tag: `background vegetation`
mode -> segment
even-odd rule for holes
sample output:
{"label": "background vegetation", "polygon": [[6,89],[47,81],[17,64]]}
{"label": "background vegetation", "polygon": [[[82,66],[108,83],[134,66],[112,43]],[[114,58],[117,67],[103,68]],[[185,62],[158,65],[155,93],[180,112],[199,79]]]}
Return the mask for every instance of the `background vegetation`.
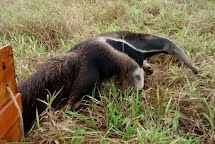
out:
{"label": "background vegetation", "polygon": [[36,66],[49,57],[60,55],[64,53],[73,46],[83,40],[100,32],[120,30],[126,30],[137,32],[149,33],[167,37],[175,41],[191,58],[200,71],[199,75],[194,75],[189,68],[185,67],[175,59],[167,55],[161,55],[153,57],[149,60],[155,70],[153,75],[146,77],[145,81],[146,85],[143,92],[130,93],[130,88],[124,91],[120,91],[110,82],[106,82],[101,90],[99,95],[100,99],[97,100],[92,97],[87,107],[78,112],[64,111],[53,112],[49,106],[42,120],[38,121],[33,131],[29,133],[25,140],[30,142],[39,143],[140,143],[174,144],[177,143],[183,144],[196,143],[215,143],[215,34],[215,15],[214,0],[173,0],[169,1],[165,0],[88,0],[32,0],[28,1],[20,0],[0,0],[0,46],[10,42],[14,49],[17,78],[18,82],[31,74],[36,70]]}

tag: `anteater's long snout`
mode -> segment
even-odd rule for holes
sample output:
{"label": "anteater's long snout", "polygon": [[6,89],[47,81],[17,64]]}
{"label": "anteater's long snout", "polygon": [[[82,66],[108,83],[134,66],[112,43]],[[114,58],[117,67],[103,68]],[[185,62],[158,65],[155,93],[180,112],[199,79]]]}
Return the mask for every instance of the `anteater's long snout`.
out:
{"label": "anteater's long snout", "polygon": [[178,59],[184,62],[184,64],[188,66],[193,72],[194,74],[198,74],[198,70],[197,69],[193,64],[190,59],[185,53],[185,52],[176,46],[173,42],[169,41],[168,44],[166,51],[171,55],[172,55]]}

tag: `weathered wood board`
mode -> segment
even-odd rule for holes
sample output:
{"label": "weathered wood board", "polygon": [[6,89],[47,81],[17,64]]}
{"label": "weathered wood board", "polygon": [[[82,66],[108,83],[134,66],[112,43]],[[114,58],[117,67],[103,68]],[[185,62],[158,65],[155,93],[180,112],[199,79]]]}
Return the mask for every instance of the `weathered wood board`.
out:
{"label": "weathered wood board", "polygon": [[17,108],[15,107],[14,103],[11,99],[10,95],[6,88],[7,85],[11,90],[15,96],[18,103],[21,109],[21,98],[20,94],[17,94],[17,88],[15,76],[14,62],[13,57],[13,52],[12,47],[8,44],[1,48],[0,49],[0,141],[8,141],[12,142],[15,141],[20,141],[21,139],[21,135],[20,120],[18,114]]}

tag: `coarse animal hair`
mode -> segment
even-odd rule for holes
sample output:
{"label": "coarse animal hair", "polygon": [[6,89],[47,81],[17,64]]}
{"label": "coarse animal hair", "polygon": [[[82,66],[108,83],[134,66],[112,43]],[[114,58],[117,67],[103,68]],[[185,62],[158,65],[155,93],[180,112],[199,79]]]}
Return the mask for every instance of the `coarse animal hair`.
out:
{"label": "coarse animal hair", "polygon": [[169,54],[184,62],[184,64],[188,66],[193,72],[195,74],[199,73],[198,72],[189,58],[182,49],[179,48],[174,42],[169,39],[155,35],[150,34],[138,33],[131,32],[127,31],[116,31],[114,32],[107,32],[101,33],[95,36],[96,37],[100,38],[100,37],[104,38],[109,45],[113,48],[117,50],[125,53],[135,60],[146,72],[146,73],[150,73],[151,69],[146,65],[148,64],[143,64],[146,59],[155,55],[163,53]]}
{"label": "coarse animal hair", "polygon": [[59,109],[68,103],[71,107],[75,109],[78,107],[77,105],[83,97],[85,95],[90,95],[92,90],[95,86],[99,87],[103,80],[116,76],[120,78],[126,78],[126,81],[131,84],[135,88],[143,89],[143,71],[135,61],[127,55],[123,53],[111,48],[108,44],[105,43],[104,39],[91,39],[76,46],[68,53],[62,56],[51,58],[40,65],[36,72],[29,77],[18,85],[18,90],[21,94],[23,105],[23,109],[24,129],[26,133],[31,128],[36,116],[36,109],[38,109],[38,113],[40,114],[46,109],[46,105],[37,100],[46,100],[48,94],[47,89],[50,93],[61,90],[59,94],[56,98],[52,104],[52,108]]}
{"label": "coarse animal hair", "polygon": [[174,56],[185,63],[195,73],[199,73],[193,65],[191,61],[185,53],[171,41],[169,39],[149,34],[138,33],[134,33],[126,31],[118,31],[116,32],[108,32],[99,34],[80,43],[68,51],[65,55],[47,60],[46,62],[41,65],[35,73],[26,80],[25,80],[18,85],[18,91],[22,94],[23,108],[23,113],[25,132],[31,127],[36,115],[36,107],[38,110],[39,114],[47,107],[36,99],[46,100],[47,90],[51,93],[61,90],[58,96],[53,103],[52,106],[56,109],[60,108],[69,102],[69,105],[74,108],[78,108],[80,101],[84,95],[89,95],[95,86],[99,87],[103,80],[117,75],[119,81],[125,80],[135,88],[142,88],[144,84],[143,72],[142,67],[146,72],[151,70],[150,66],[144,63],[145,59],[157,54],[163,53],[167,53]]}

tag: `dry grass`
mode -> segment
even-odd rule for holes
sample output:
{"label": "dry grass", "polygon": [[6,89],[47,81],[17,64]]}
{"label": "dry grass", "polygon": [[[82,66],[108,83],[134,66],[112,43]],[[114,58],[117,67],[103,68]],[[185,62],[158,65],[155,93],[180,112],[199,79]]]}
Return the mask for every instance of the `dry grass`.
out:
{"label": "dry grass", "polygon": [[152,143],[215,143],[215,66],[215,12],[213,0],[179,0],[167,1],[163,0],[129,1],[119,0],[115,1],[93,0],[49,0],[51,1],[35,0],[28,1],[20,0],[15,1],[9,0],[1,0],[0,5],[0,46],[8,42],[13,44],[16,63],[16,71],[18,80],[24,79],[36,70],[36,66],[48,57],[59,55],[63,53],[77,43],[91,36],[100,32],[118,30],[128,30],[136,32],[140,32],[156,34],[170,38],[186,51],[200,70],[200,74],[195,75],[186,67],[170,56],[164,55],[152,57],[149,61],[155,69],[154,74],[146,77],[146,85],[143,93],[129,93],[129,89],[124,92],[118,91],[114,85],[108,82],[103,87],[100,92],[100,101],[92,98],[87,107],[78,112],[59,111],[55,112],[48,109],[40,122],[32,132],[27,136],[26,141],[37,143]]}

